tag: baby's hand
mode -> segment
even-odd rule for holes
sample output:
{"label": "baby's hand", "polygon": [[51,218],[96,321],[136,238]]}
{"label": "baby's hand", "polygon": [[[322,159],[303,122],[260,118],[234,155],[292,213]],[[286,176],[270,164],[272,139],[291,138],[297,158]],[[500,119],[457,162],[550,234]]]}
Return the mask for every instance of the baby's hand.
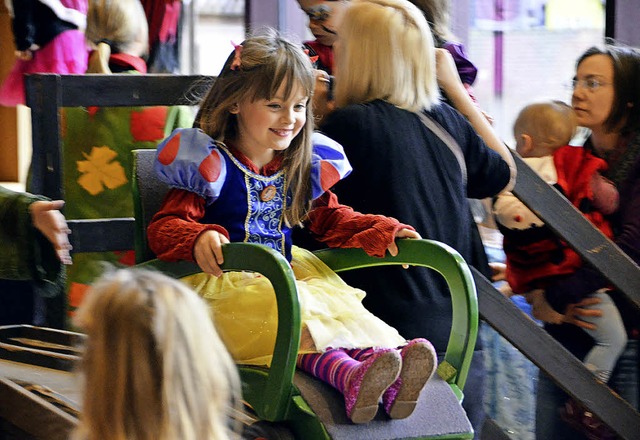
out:
{"label": "baby's hand", "polygon": [[534,317],[542,321],[553,324],[561,324],[565,321],[565,316],[555,311],[547,301],[544,295],[544,291],[540,289],[536,289],[526,294],[526,299],[528,303],[532,305],[532,313]]}
{"label": "baby's hand", "polygon": [[64,205],[64,201],[58,200],[56,201],[37,201],[32,203],[29,208],[33,225],[50,241],[57,253],[59,260],[64,264],[72,264],[70,253],[72,247],[67,236],[71,231],[68,226],[65,217],[60,211]]}
{"label": "baby's hand", "polygon": [[196,240],[194,247],[194,257],[196,262],[203,272],[213,275],[217,277],[221,276],[223,272],[220,266],[224,261],[222,249],[223,244],[230,243],[225,235],[213,230],[209,230],[202,233]]}

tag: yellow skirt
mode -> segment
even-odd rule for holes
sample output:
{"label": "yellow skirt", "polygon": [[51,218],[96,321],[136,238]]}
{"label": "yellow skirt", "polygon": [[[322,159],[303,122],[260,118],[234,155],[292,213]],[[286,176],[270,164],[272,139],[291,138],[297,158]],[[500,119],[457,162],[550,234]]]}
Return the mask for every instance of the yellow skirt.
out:
{"label": "yellow skirt", "polygon": [[[396,330],[369,312],[362,304],[365,292],[347,285],[340,277],[309,251],[294,246],[292,268],[296,278],[304,334],[309,334],[312,340],[302,342],[300,352],[317,352],[332,348],[396,347],[407,342]],[[277,329],[277,308],[274,291],[269,280],[259,274],[248,272],[227,272],[218,278],[202,273],[187,277],[182,280],[196,290],[209,304],[214,322],[221,337],[234,359],[239,363],[259,365],[269,365],[273,351]]]}

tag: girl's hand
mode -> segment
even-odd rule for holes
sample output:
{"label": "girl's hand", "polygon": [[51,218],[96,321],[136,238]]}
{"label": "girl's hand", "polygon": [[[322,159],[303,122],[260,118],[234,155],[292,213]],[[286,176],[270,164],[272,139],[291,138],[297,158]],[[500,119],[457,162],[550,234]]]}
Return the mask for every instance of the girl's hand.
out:
{"label": "girl's hand", "polygon": [[[421,237],[419,233],[415,231],[406,228],[400,230],[395,233],[395,238],[401,238],[420,239]],[[392,256],[398,255],[398,249],[397,245],[394,240],[388,247],[387,249]],[[406,269],[408,268],[408,265],[402,264],[403,268]]]}
{"label": "girl's hand", "polygon": [[65,217],[60,211],[64,205],[64,201],[57,200],[55,201],[37,201],[32,203],[29,207],[33,225],[49,240],[54,247],[58,257],[61,262],[68,265],[72,264],[72,260],[70,254],[72,247],[67,236],[71,231],[68,226]]}
{"label": "girl's hand", "polygon": [[196,262],[203,272],[213,275],[217,277],[221,276],[223,272],[220,266],[224,261],[222,249],[223,244],[230,243],[225,235],[213,230],[209,230],[202,233],[196,240],[194,247],[194,257]]}

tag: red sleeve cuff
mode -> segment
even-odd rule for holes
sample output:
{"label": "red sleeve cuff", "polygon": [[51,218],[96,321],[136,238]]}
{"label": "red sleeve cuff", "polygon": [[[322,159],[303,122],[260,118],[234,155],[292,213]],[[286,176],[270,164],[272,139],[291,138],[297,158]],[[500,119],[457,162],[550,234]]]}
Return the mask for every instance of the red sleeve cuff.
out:
{"label": "red sleeve cuff", "polygon": [[402,224],[394,218],[377,215],[359,213],[347,206],[339,204],[337,197],[332,193],[328,192],[315,201],[314,208],[309,215],[309,231],[320,241],[331,247],[352,248],[362,248],[369,256],[383,257],[388,247],[394,240],[397,231],[404,228],[415,230],[410,226]]}

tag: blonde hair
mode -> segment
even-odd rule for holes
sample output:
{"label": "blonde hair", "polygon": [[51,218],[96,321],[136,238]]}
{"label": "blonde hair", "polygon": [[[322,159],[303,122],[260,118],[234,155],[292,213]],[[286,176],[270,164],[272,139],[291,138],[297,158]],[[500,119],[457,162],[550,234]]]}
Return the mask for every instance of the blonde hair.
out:
{"label": "blonde hair", "polygon": [[439,101],[440,95],[436,78],[435,49],[432,35],[424,17],[417,7],[404,0],[353,0],[345,13],[339,33],[339,48],[336,52],[336,103],[337,107],[368,102],[378,99],[384,100],[400,108],[412,111],[428,110]]}
{"label": "blonde hair", "polygon": [[575,113],[569,105],[561,101],[549,101],[529,104],[522,109],[518,115],[514,124],[514,136],[518,142],[523,134],[530,136],[535,149],[545,149],[547,152],[568,144],[571,139],[575,134],[577,126],[577,121]]}
{"label": "blonde hair", "polygon": [[[289,98],[299,84],[311,100],[315,82],[311,61],[300,45],[294,43],[281,36],[274,29],[267,29],[260,35],[252,36],[244,41],[239,52],[239,66],[232,68],[237,51],[232,52],[202,103],[197,118],[197,125],[210,136],[220,142],[233,141],[238,137],[237,116],[230,111],[236,104],[246,99],[253,101],[273,98],[281,85],[285,85],[285,100]],[[275,153],[283,157],[283,168],[286,174],[288,188],[292,196],[291,202],[284,214],[286,223],[290,226],[300,224],[311,206],[310,171],[312,152],[311,138],[313,117],[311,101],[306,106],[306,123],[287,149]]]}
{"label": "blonde hair", "polygon": [[[111,53],[118,53],[143,52],[138,55],[145,55],[148,51],[148,25],[144,9],[139,0],[90,0],[87,15],[87,26],[85,32],[85,37],[95,48],[90,57],[87,73],[111,73],[108,64]],[[136,49],[140,47],[144,49]]]}
{"label": "blonde hair", "polygon": [[84,381],[83,407],[79,426],[74,438],[94,440],[198,440],[227,439],[232,437],[227,413],[239,402],[239,378],[234,364],[213,326],[205,303],[184,284],[160,273],[136,269],[121,269],[105,273],[92,287],[75,315],[76,324],[88,334],[81,366]]}

